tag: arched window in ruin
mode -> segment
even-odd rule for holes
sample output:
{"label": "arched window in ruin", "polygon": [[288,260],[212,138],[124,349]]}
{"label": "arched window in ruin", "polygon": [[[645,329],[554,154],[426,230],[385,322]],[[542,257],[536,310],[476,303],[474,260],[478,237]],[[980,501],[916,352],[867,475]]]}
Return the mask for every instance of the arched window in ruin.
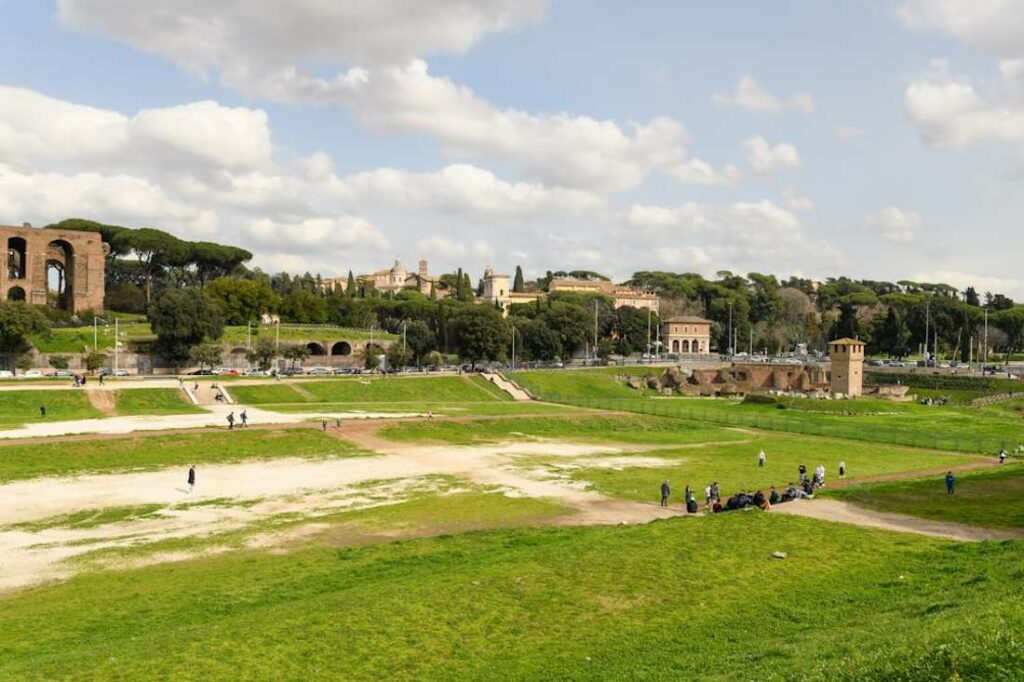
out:
{"label": "arched window in ruin", "polygon": [[10,237],[7,241],[7,263],[6,263],[8,279],[25,279],[26,275],[26,242],[24,238],[18,237]]}
{"label": "arched window in ruin", "polygon": [[324,347],[320,344],[315,342],[309,342],[306,346],[310,356],[322,356],[326,355],[326,351]]}
{"label": "arched window in ruin", "polygon": [[73,260],[74,250],[69,242],[62,240],[56,240],[49,243],[47,249],[46,266],[47,302],[54,307],[65,310],[72,311],[73,295],[72,289],[73,275]]}
{"label": "arched window in ruin", "polygon": [[26,300],[26,294],[24,289],[18,286],[14,286],[9,289],[7,293],[7,301],[15,301],[22,302]]}
{"label": "arched window in ruin", "polygon": [[331,349],[331,355],[336,356],[346,356],[351,354],[352,350],[351,345],[345,341],[339,341],[334,343]]}

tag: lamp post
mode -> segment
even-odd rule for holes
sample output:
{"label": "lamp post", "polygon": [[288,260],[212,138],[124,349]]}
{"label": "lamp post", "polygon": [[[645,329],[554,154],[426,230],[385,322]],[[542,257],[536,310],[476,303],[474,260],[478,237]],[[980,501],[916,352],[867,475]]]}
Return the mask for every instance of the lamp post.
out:
{"label": "lamp post", "polygon": [[730,300],[729,305],[729,330],[728,345],[727,354],[730,358],[733,353],[733,304]]}
{"label": "lamp post", "polygon": [[516,329],[514,325],[510,325],[512,333],[512,369],[514,372],[516,368],[515,355],[516,349],[515,345],[516,333]]}

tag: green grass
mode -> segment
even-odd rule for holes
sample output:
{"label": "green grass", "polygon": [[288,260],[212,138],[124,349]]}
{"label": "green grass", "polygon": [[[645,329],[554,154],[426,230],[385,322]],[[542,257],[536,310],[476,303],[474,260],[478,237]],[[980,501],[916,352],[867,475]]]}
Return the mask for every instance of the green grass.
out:
{"label": "green grass", "polygon": [[455,422],[441,420],[429,422],[420,421],[397,424],[383,430],[382,435],[395,440],[421,442],[441,442],[455,444],[491,443],[513,439],[540,438],[595,442],[665,445],[744,439],[748,436],[712,425],[704,425],[677,420],[629,415],[596,415],[591,414],[567,417],[534,418],[517,418]]}
{"label": "green grass", "polygon": [[154,388],[135,388],[115,391],[116,412],[119,416],[164,415],[200,413],[204,411],[190,402],[184,397],[182,392],[176,389]]}
{"label": "green grass", "polygon": [[[1024,602],[1015,596],[1024,573],[1019,561],[1020,543],[960,544],[769,514],[752,513],[659,522],[644,526],[502,530],[342,548],[320,541],[284,555],[244,551],[133,570],[95,573],[1,597],[0,679],[445,679],[653,679],[1008,680],[1024,676]],[[769,558],[775,549],[789,553],[785,562]],[[449,514],[460,520],[458,499]]]}
{"label": "green grass", "polygon": [[828,495],[874,509],[939,520],[989,527],[1024,528],[1024,463],[1017,462],[987,470],[963,473],[956,476],[955,494],[951,497],[946,494],[943,474],[932,476],[925,479],[868,484],[832,491]]}
{"label": "green grass", "polygon": [[939,407],[870,399],[837,401],[785,400],[786,409],[779,409],[776,405],[744,403],[736,400],[695,398],[651,398],[626,386],[609,372],[564,371],[558,372],[516,372],[516,379],[546,400],[585,407],[620,410],[763,429],[948,450],[995,453],[1002,447],[1012,448],[1024,441],[1024,420],[1004,408],[997,410],[951,406]]}
{"label": "green grass", "polygon": [[385,402],[365,403],[335,402],[301,403],[260,403],[259,408],[267,410],[281,412],[308,412],[331,413],[357,411],[379,413],[411,413],[420,414],[431,412],[437,416],[455,417],[462,416],[540,415],[546,415],[572,412],[577,409],[571,406],[531,401],[527,402],[498,401],[492,402],[433,402],[415,401],[413,402]]}
{"label": "green grass", "polygon": [[[723,496],[743,490],[766,490],[773,485],[779,487],[798,480],[798,465],[805,464],[810,472],[819,464],[826,465],[826,480],[835,480],[839,460],[846,460],[848,479],[853,480],[880,475],[922,471],[979,461],[977,456],[960,453],[947,453],[849,441],[781,434],[767,434],[743,443],[721,443],[699,448],[654,451],[639,454],[667,459],[669,465],[654,467],[630,467],[619,469],[585,467],[572,472],[573,478],[589,484],[593,489],[610,496],[638,500],[656,501],[661,481],[668,479],[672,485],[674,499],[681,500],[686,485],[690,485],[699,499],[703,500],[704,486],[718,480]],[[764,469],[756,467],[757,453],[762,447],[768,456]]]}
{"label": "green grass", "polygon": [[615,377],[627,374],[637,374],[641,376],[649,373],[660,374],[664,368],[637,367],[581,370],[520,371],[507,373],[510,378],[537,397],[555,396],[618,399],[633,399],[654,393],[648,390],[639,391],[631,388]]}
{"label": "green grass", "polygon": [[375,377],[353,378],[246,386],[240,385],[232,386],[231,392],[238,402],[246,404],[329,403],[430,402],[434,403],[453,402],[482,402],[511,400],[508,395],[497,390],[479,377],[474,376],[450,377],[417,377],[389,378]]}
{"label": "green grass", "polygon": [[172,466],[186,466],[191,463],[218,463],[286,457],[342,457],[362,455],[367,453],[344,441],[312,429],[249,429],[231,431],[192,431],[166,435],[135,436],[128,438],[90,439],[48,443],[0,443],[0,482],[46,476],[63,476],[131,470],[150,470]]}
{"label": "green grass", "polygon": [[[370,340],[371,336],[370,330],[328,326],[290,326],[286,323],[281,326],[280,333],[281,341],[295,342],[300,341],[314,341],[329,342],[341,340],[352,341]],[[247,340],[247,326],[226,326],[221,340],[225,343],[230,343],[244,346]],[[273,340],[277,338],[276,325],[260,327],[253,325],[251,339],[254,344],[258,338],[264,337]],[[375,331],[371,337],[376,341],[391,341],[401,338],[396,335]],[[310,365],[315,361],[315,357],[310,359]]]}
{"label": "green grass", "polygon": [[109,507],[100,509],[84,510],[64,515],[44,519],[36,521],[13,524],[7,528],[33,532],[50,528],[85,529],[107,524],[151,518],[157,515],[159,511],[165,508],[163,504],[148,504],[144,505]]}
{"label": "green grass", "polygon": [[[0,428],[13,428],[24,424],[45,421],[58,421],[97,418],[103,416],[90,402],[84,392],[64,390],[14,390],[0,392]],[[46,406],[46,418],[40,416],[40,406]]]}

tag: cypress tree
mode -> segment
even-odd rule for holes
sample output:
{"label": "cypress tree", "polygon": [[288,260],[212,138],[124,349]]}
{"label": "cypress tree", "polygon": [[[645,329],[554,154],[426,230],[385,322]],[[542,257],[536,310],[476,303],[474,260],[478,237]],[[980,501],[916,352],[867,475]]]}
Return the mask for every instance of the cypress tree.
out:
{"label": "cypress tree", "polygon": [[355,296],[357,291],[354,277],[353,272],[349,269],[347,283],[345,292],[347,296],[351,297]]}
{"label": "cypress tree", "polygon": [[521,266],[517,265],[516,268],[513,285],[512,292],[522,292],[525,290],[523,273]]}

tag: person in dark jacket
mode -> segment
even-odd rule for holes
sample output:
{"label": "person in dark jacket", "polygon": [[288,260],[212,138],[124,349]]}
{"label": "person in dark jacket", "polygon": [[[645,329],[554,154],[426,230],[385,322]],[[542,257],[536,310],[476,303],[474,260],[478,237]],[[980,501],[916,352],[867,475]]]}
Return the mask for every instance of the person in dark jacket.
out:
{"label": "person in dark jacket", "polygon": [[950,469],[945,476],[945,482],[947,493],[947,495],[954,495],[955,477]]}
{"label": "person in dark jacket", "polygon": [[194,489],[196,480],[196,473],[194,465],[190,465],[187,478],[188,491],[191,495]]}
{"label": "person in dark jacket", "polygon": [[668,502],[671,492],[669,481],[666,479],[661,485],[661,507],[668,507]]}

